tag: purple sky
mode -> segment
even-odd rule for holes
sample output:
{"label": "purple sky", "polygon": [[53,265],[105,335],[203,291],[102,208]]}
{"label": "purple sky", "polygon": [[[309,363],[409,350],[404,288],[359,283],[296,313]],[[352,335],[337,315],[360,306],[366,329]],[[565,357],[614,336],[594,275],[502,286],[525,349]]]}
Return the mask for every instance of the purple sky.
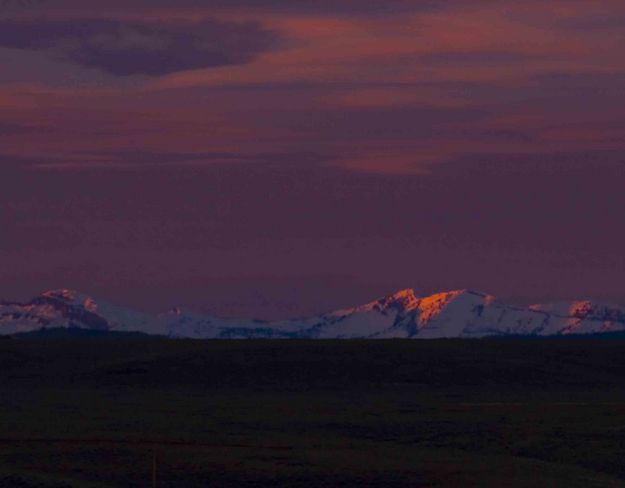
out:
{"label": "purple sky", "polygon": [[488,1],[326,0],[145,0],[98,2],[19,0],[0,3],[0,283],[0,298],[25,300],[47,288],[73,287],[113,302],[156,311],[180,303],[218,314],[272,318],[304,315],[355,304],[409,286],[424,294],[454,287],[480,289],[517,304],[584,297],[625,304],[625,3],[620,0]]}

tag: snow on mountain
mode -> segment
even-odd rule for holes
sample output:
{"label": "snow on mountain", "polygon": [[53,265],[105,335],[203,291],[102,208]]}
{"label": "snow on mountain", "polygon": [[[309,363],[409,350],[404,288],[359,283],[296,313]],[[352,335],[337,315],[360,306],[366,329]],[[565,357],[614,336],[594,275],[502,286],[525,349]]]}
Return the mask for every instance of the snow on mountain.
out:
{"label": "snow on mountain", "polygon": [[93,330],[108,331],[140,331],[147,330],[155,334],[167,334],[167,329],[158,326],[161,325],[150,315],[98,301],[88,296],[72,290],[60,289],[43,293],[26,304],[4,302],[0,302],[0,335],[34,331],[43,328],[68,328],[75,327]]}
{"label": "snow on mountain", "polygon": [[[596,304],[589,301],[575,301],[571,302],[562,302],[554,304],[538,305],[529,306],[531,310],[538,311],[546,313],[555,318],[561,318],[553,321],[560,326],[559,330],[562,333],[575,333],[579,334],[597,332],[605,332],[618,330],[622,330],[623,324],[625,324],[625,307],[613,305]],[[562,327],[563,322],[567,325]],[[556,329],[552,327],[551,331]]]}
{"label": "snow on mountain", "polygon": [[413,289],[406,289],[358,307],[345,309],[310,318],[269,322],[257,320],[221,319],[177,308],[161,315],[152,315],[109,304],[72,290],[62,289],[44,293],[25,304],[0,302],[0,334],[4,335],[38,330],[44,328],[79,328],[103,331],[133,331],[179,338],[310,338],[314,339],[385,338],[423,338],[482,337],[496,335],[555,335],[596,333],[625,330],[625,307],[597,304],[585,301],[530,306],[526,308],[510,306],[492,296],[468,290],[456,290],[423,297],[416,296]]}

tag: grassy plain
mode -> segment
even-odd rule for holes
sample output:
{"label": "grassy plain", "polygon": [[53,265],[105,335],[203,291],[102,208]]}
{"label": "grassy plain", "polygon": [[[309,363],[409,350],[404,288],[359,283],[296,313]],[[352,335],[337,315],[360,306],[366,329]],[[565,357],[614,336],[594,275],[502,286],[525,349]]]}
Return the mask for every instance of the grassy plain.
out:
{"label": "grassy plain", "polygon": [[264,487],[513,486],[578,487],[625,486],[625,341],[596,339],[574,340],[309,341],[176,341],[135,336],[111,337],[51,337],[0,339],[0,487],[150,487],[155,474],[158,487]]}

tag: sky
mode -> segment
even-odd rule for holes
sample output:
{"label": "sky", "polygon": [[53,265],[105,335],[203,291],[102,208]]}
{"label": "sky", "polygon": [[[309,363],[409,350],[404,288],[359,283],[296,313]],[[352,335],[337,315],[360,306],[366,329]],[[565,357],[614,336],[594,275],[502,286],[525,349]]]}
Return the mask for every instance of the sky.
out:
{"label": "sky", "polygon": [[24,301],[46,289],[73,288],[119,304],[157,312],[178,304],[225,316],[294,317],[355,305],[409,286],[421,294],[464,288],[486,291],[516,304],[586,298],[625,304],[625,3],[621,0],[451,0],[443,1],[375,0],[107,0],[3,0],[0,9],[0,298]]}

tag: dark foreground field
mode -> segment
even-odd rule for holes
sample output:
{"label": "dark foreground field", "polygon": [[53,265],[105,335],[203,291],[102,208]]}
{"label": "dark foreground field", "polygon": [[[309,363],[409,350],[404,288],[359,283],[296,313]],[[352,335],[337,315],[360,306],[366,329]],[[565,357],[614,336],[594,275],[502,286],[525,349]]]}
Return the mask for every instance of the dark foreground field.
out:
{"label": "dark foreground field", "polygon": [[0,486],[39,487],[150,487],[155,463],[158,487],[367,486],[625,486],[625,341],[592,340],[382,341],[238,341],[177,341],[130,337],[122,338],[0,339]]}

